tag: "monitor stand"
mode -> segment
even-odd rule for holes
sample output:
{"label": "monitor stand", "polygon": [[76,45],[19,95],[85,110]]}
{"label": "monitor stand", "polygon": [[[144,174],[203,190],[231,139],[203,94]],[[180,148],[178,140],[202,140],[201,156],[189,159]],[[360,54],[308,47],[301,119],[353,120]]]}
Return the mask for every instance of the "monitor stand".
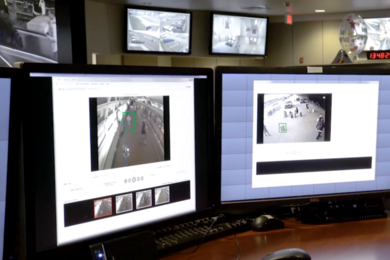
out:
{"label": "monitor stand", "polygon": [[340,222],[374,219],[387,217],[385,210],[385,199],[378,197],[377,198],[355,199],[339,201],[335,201],[315,202],[297,207],[296,214],[297,219],[306,224],[322,224]]}
{"label": "monitor stand", "polygon": [[146,259],[155,260],[159,260],[158,255],[157,248],[152,231],[145,231],[141,232],[127,236],[118,238],[101,243],[95,244],[90,246],[90,250],[92,255],[92,260],[126,260],[130,259],[135,260],[142,260]]}

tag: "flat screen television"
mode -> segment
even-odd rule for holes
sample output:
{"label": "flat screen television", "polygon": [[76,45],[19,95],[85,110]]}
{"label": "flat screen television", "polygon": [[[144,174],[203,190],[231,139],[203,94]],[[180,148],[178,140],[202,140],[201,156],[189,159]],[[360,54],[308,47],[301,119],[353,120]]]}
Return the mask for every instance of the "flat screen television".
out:
{"label": "flat screen television", "polygon": [[245,56],[265,56],[267,49],[267,38],[268,18],[257,17],[257,16],[225,14],[221,13],[212,13],[211,16],[212,22],[210,54],[236,55]]}
{"label": "flat screen television", "polygon": [[36,102],[36,109],[42,112],[38,117],[23,117],[23,124],[30,125],[34,121],[41,127],[24,132],[24,152],[34,154],[25,159],[26,200],[27,254],[35,259],[44,259],[45,253],[55,255],[45,259],[54,259],[58,255],[68,255],[69,259],[86,259],[90,258],[89,245],[125,235],[175,218],[197,213],[209,209],[207,183],[212,137],[212,91],[213,74],[211,69],[198,69],[149,67],[107,66],[24,64],[23,68],[31,74],[26,87],[26,105]]}
{"label": "flat screen television", "polygon": [[376,18],[364,19],[365,22],[367,26],[368,38],[366,45],[364,49],[366,51],[377,51],[390,50],[390,17],[386,17],[388,18]]}
{"label": "flat screen television", "polygon": [[[51,63],[86,63],[85,13],[84,4],[77,3],[77,5],[71,1],[63,0],[26,0],[22,1],[8,0],[0,1],[0,28],[1,32],[0,43],[0,67],[13,67],[16,62]],[[77,44],[72,44],[77,40]]]}
{"label": "flat screen television", "polygon": [[138,7],[125,7],[125,14],[126,28],[125,36],[125,52],[154,53],[187,54],[191,54],[191,13],[192,12],[160,9],[145,9]]}

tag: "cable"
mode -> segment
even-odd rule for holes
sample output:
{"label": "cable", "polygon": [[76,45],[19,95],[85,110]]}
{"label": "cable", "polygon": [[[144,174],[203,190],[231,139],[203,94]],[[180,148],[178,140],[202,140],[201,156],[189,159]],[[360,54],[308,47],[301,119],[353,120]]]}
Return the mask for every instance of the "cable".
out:
{"label": "cable", "polygon": [[215,223],[220,217],[226,217],[222,214],[221,214],[216,217],[211,218],[214,219],[214,220],[207,230],[203,237],[202,238],[200,242],[195,249],[189,252],[181,252],[170,254],[169,255],[169,256],[174,255],[187,254],[191,254],[196,252],[202,244],[204,240]]}
{"label": "cable", "polygon": [[239,260],[240,258],[240,247],[239,242],[237,236],[237,235],[235,232],[235,237],[237,248],[237,256],[236,260]]}

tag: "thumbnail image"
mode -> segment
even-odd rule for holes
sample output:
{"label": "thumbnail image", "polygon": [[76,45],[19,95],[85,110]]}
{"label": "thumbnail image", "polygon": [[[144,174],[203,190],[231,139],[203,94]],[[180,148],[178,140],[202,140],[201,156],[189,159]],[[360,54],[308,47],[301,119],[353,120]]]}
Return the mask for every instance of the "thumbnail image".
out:
{"label": "thumbnail image", "polygon": [[189,53],[190,18],[190,14],[155,11],[128,9],[128,50],[137,51],[168,52]]}
{"label": "thumbnail image", "polygon": [[96,114],[92,112],[91,116],[97,116],[97,143],[98,147],[90,147],[98,152],[98,170],[112,169],[130,166],[160,162],[165,160],[166,156],[164,148],[165,136],[165,127],[167,127],[164,121],[164,96],[129,96],[125,97],[112,97],[96,98],[97,108]]}
{"label": "thumbnail image", "polygon": [[110,198],[104,198],[106,199],[95,200],[94,203],[94,218],[99,218],[112,215],[112,199]]}
{"label": "thumbnail image", "polygon": [[326,113],[332,108],[326,107],[327,102],[326,98],[331,99],[331,95],[327,94],[265,94],[264,97],[263,143],[286,143],[307,142],[330,141],[325,139],[325,123]]}
{"label": "thumbnail image", "polygon": [[139,209],[145,208],[147,207],[151,207],[152,205],[152,191],[150,190],[148,190],[146,191],[137,192],[136,195],[136,208]]}
{"label": "thumbnail image", "polygon": [[384,50],[390,50],[390,18],[374,18],[372,19],[364,19],[365,23],[366,23],[368,36],[367,42],[364,49],[365,51]]}
{"label": "thumbnail image", "polygon": [[169,186],[165,186],[167,187],[157,188],[155,190],[155,204],[157,205],[167,203],[170,201],[170,190]]}
{"label": "thumbnail image", "polygon": [[25,0],[21,1],[11,0],[0,1],[0,26],[1,30],[0,45],[0,67],[13,67],[15,62],[53,63],[57,63],[58,59],[57,44],[57,32],[56,19],[55,0]]}
{"label": "thumbnail image", "polygon": [[263,55],[265,54],[265,49],[267,24],[267,20],[263,18],[249,18],[224,15],[214,15],[213,20],[213,30],[212,49],[212,53],[244,54]]}
{"label": "thumbnail image", "polygon": [[133,210],[133,195],[131,194],[132,193],[124,195],[116,196],[116,213],[121,213],[131,211]]}

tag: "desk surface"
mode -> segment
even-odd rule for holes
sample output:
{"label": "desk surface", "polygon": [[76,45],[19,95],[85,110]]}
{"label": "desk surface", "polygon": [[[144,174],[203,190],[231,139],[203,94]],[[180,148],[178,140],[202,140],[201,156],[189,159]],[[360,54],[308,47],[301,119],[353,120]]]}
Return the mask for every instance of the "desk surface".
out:
{"label": "desk surface", "polygon": [[[311,256],[313,260],[386,260],[390,259],[390,218],[385,219],[369,220],[332,224],[322,225],[305,225],[293,220],[289,221],[285,221],[285,229],[266,232],[256,232],[250,231],[243,233],[237,235],[241,251],[241,255],[240,260],[246,260],[259,259],[271,252],[287,248],[300,248],[306,250]],[[204,243],[195,253],[175,255],[164,258],[164,260],[187,259],[198,260],[235,260],[237,256],[237,249],[234,235]],[[191,251],[196,247],[192,247],[180,252],[187,252]]]}

